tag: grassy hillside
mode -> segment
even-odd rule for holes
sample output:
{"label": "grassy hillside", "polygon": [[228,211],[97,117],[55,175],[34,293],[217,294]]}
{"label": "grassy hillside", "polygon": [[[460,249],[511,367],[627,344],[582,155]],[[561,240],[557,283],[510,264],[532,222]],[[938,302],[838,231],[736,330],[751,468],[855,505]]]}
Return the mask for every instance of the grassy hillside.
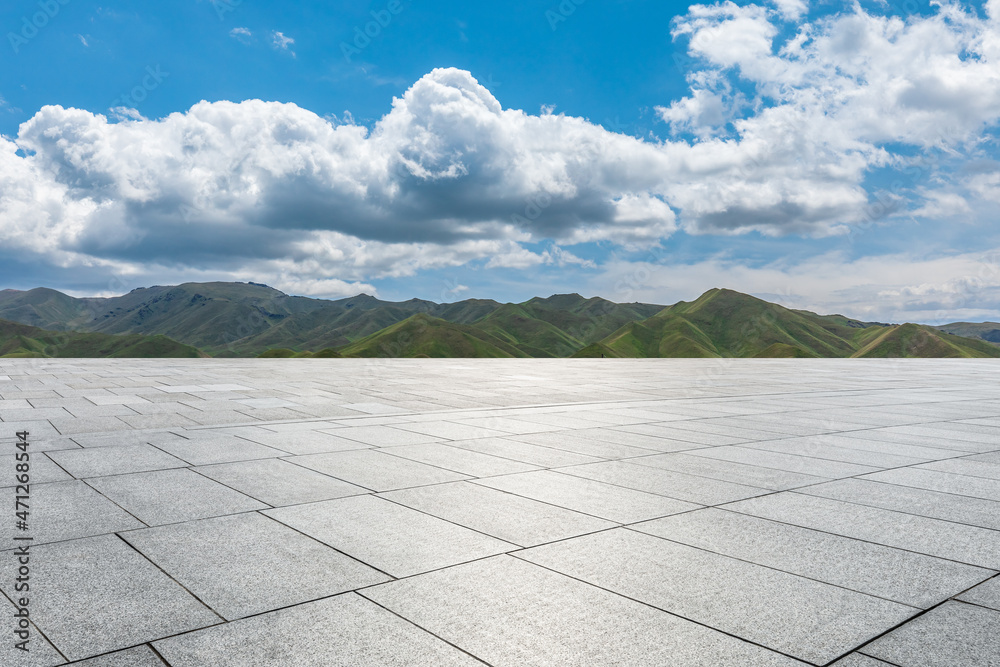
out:
{"label": "grassy hillside", "polygon": [[941,332],[931,327],[914,324],[904,324],[888,329],[855,353],[853,357],[870,358],[903,357],[965,358],[1000,357],[1000,348],[979,340],[961,337]]}
{"label": "grassy hillside", "polygon": [[529,356],[512,345],[474,327],[449,322],[423,314],[417,314],[374,334],[363,338],[337,350],[342,356],[349,357],[484,357],[497,358],[525,357]]}
{"label": "grassy hillside", "polygon": [[943,332],[959,336],[978,339],[995,345],[1000,346],[1000,323],[994,322],[973,323],[961,322],[947,324],[934,327],[936,329]]}
{"label": "grassy hillside", "polygon": [[177,342],[165,336],[159,335],[150,336],[132,335],[117,336],[97,333],[56,332],[7,321],[0,319],[0,357],[17,358],[31,357],[58,358],[190,358],[206,356],[197,349]]}

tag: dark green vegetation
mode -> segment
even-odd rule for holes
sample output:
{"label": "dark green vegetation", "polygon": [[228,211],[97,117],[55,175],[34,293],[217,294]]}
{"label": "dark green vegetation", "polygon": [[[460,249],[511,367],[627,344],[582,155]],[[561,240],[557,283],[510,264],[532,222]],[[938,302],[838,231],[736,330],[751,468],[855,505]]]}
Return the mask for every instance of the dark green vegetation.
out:
{"label": "dark green vegetation", "polygon": [[121,358],[150,357],[187,358],[206,356],[193,347],[179,343],[163,335],[153,335],[149,336],[133,334],[119,336],[97,333],[56,332],[0,319],[0,357],[17,358]]}
{"label": "dark green vegetation", "polygon": [[[473,299],[444,305],[417,299],[389,303],[364,294],[336,301],[290,296],[266,286],[252,283],[189,283],[177,286],[141,288],[119,297],[77,299],[53,290],[0,291],[0,317],[59,332],[70,331],[131,336],[132,342],[102,354],[108,344],[78,345],[82,356],[123,356],[122,350],[150,352],[131,356],[178,356],[170,344],[196,356],[199,349],[212,356],[283,358],[394,357],[1000,357],[1000,347],[986,342],[993,331],[1000,337],[1000,325],[950,325],[938,328],[913,324],[890,325],[790,309],[730,290],[712,289],[693,302],[680,302],[669,307],[639,303],[623,304],[572,294],[533,299],[519,304]],[[27,343],[10,348],[17,354],[29,354],[42,349]],[[973,337],[960,337],[945,331],[964,326]]]}

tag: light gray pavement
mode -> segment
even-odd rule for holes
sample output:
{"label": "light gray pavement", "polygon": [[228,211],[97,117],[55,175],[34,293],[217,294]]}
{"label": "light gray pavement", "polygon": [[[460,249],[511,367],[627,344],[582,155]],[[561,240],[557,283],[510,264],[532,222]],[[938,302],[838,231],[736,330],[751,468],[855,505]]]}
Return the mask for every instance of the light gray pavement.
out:
{"label": "light gray pavement", "polygon": [[[318,665],[579,665],[1000,667],[1000,363],[966,360],[205,360],[0,360],[0,497],[8,515],[0,518],[0,665],[187,666]],[[30,654],[14,649],[17,562],[14,537],[30,536]],[[15,431],[30,431],[29,530],[16,530]]]}

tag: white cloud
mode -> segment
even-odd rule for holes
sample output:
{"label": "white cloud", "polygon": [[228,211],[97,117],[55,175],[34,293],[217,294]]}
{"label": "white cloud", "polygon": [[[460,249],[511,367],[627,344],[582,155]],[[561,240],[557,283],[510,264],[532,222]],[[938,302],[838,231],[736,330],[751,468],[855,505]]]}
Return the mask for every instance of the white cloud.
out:
{"label": "white cloud", "polygon": [[[122,111],[114,120],[79,109],[45,106],[21,127],[16,139],[0,138],[0,241],[9,252],[27,251],[57,265],[107,265],[132,270],[155,266],[238,273],[249,267],[289,284],[331,289],[432,269],[481,262],[490,268],[525,268],[552,265],[595,268],[566,248],[593,242],[628,248],[654,247],[679,229],[693,233],[831,236],[870,221],[870,187],[865,182],[875,167],[905,168],[913,155],[979,156],[984,128],[996,127],[1000,112],[1000,24],[946,4],[934,15],[902,19],[872,15],[860,9],[800,24],[791,39],[780,41],[793,5],[774,8],[728,3],[694,6],[673,25],[697,66],[688,73],[692,94],[657,110],[675,133],[669,142],[636,139],[548,109],[537,115],[506,108],[466,71],[438,68],[416,81],[372,127],[330,121],[295,105],[256,100],[200,102],[187,111],[152,120]],[[977,215],[978,203],[1000,198],[995,168],[954,177],[934,167],[925,185],[890,194],[903,214],[942,218]],[[294,40],[275,31],[274,47],[289,50]],[[549,250],[529,250],[527,244],[545,243]],[[235,28],[233,37],[249,36],[249,29]]]}
{"label": "white cloud", "polygon": [[838,253],[829,253],[793,262],[781,260],[760,266],[749,266],[739,261],[719,257],[688,264],[664,264],[656,262],[611,262],[588,280],[589,290],[619,302],[638,301],[668,304],[681,300],[691,300],[712,287],[725,287],[754,295],[793,308],[804,309],[823,314],[839,314],[867,321],[941,323],[964,320],[970,321],[995,320],[1000,312],[1000,248],[988,251],[933,257],[902,253],[850,259]]}
{"label": "white cloud", "polygon": [[287,36],[279,31],[272,32],[272,44],[276,49],[285,51],[294,57],[297,55],[290,48],[296,41],[292,38]]}
{"label": "white cloud", "polygon": [[245,44],[252,38],[252,32],[248,28],[242,27],[236,27],[231,30],[229,34],[232,37]]}
{"label": "white cloud", "polygon": [[88,47],[90,46],[85,36],[81,34],[76,35],[81,43],[84,47]]}

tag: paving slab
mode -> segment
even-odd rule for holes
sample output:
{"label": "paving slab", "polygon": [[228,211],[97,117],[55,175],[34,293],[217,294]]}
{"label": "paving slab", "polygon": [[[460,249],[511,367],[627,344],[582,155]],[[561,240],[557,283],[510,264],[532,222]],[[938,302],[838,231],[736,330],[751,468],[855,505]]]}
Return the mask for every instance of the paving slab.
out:
{"label": "paving slab", "polygon": [[442,443],[430,443],[417,445],[405,445],[393,447],[385,453],[474,477],[484,477],[536,470],[540,467]]}
{"label": "paving slab", "polygon": [[[32,581],[31,616],[55,647],[70,660],[78,660],[217,623],[221,620],[158,568],[116,536],[106,535],[35,547],[32,552]],[[5,558],[0,568],[4,575],[1,586],[8,595],[8,582],[13,581],[14,558]]]}
{"label": "paving slab", "polygon": [[615,523],[546,503],[541,502],[484,486],[463,481],[408,489],[380,494],[381,497],[520,546],[527,547],[614,527]]}
{"label": "paving slab", "polygon": [[292,457],[287,460],[293,463],[337,478],[352,484],[376,491],[387,491],[397,489],[466,479],[468,476],[456,472],[395,456],[376,450],[358,450]]}
{"label": "paving slab", "polygon": [[815,664],[825,664],[918,613],[918,609],[622,528],[580,537],[519,552],[518,557],[691,620]]}
{"label": "paving slab", "polygon": [[197,466],[231,462],[288,456],[288,452],[230,435],[214,434],[210,431],[196,431],[194,432],[185,432],[186,437],[182,440],[174,440],[156,445],[163,450],[191,465]]}
{"label": "paving slab", "polygon": [[638,465],[631,461],[611,461],[605,462],[565,467],[558,469],[561,473],[609,483],[615,485],[665,496],[702,505],[714,505],[765,494],[772,493],[769,489],[739,484],[651,467]]}
{"label": "paving slab", "polygon": [[987,529],[909,514],[797,493],[788,492],[735,502],[724,507],[729,510],[903,549],[991,569],[1000,569],[1000,531]]}
{"label": "paving slab", "polygon": [[915,457],[862,449],[844,447],[831,440],[830,436],[814,436],[810,437],[768,441],[758,441],[745,444],[745,448],[783,453],[881,468],[889,468],[917,464],[929,460],[922,457]]}
{"label": "paving slab", "polygon": [[368,490],[281,459],[259,459],[197,467],[193,469],[198,473],[274,507],[313,502],[367,493]]}
{"label": "paving slab", "polygon": [[958,599],[967,602],[990,608],[995,610],[1000,611],[1000,577],[995,577],[958,596]]}
{"label": "paving slab", "polygon": [[500,556],[367,589],[361,594],[495,667],[591,667],[597,665],[626,665],[638,667],[711,667],[721,665],[738,665],[750,667],[802,667],[800,662],[557,573],[508,556]]}
{"label": "paving slab", "polygon": [[254,513],[249,513],[201,520],[122,533],[124,539],[225,619],[231,620],[336,594],[389,580],[387,576],[267,517]]}
{"label": "paving slab", "polygon": [[547,446],[536,445],[505,438],[484,438],[480,439],[452,441],[448,445],[525,463],[544,468],[574,465],[602,461],[600,457],[579,454]]}
{"label": "paving slab", "polygon": [[831,664],[831,667],[894,667],[888,663],[870,657],[860,653],[853,653]]}
{"label": "paving slab", "polygon": [[1000,502],[956,495],[947,493],[871,481],[864,479],[844,479],[796,490],[800,493],[887,509],[981,527],[1000,530]]}
{"label": "paving slab", "polygon": [[509,438],[523,442],[553,448],[608,460],[650,455],[662,451],[607,441],[601,441],[580,436],[576,431],[563,431],[554,433],[550,432],[521,435],[513,435]]}
{"label": "paving slab", "polygon": [[346,594],[293,607],[156,642],[155,646],[173,667],[272,667],[279,664],[300,667],[408,667],[412,665],[432,665],[444,667],[473,667],[482,663],[396,615],[355,594]]}
{"label": "paving slab", "polygon": [[378,497],[364,495],[264,511],[267,515],[373,567],[396,577],[404,577],[516,549],[514,545]]}
{"label": "paving slab", "polygon": [[445,421],[426,421],[428,422],[398,424],[395,428],[434,437],[438,439],[457,440],[464,440],[510,435],[504,431],[478,426],[474,426]]}
{"label": "paving slab", "polygon": [[[18,611],[6,598],[0,597],[0,612],[4,621],[0,626],[5,634],[4,641],[0,643],[0,664],[21,667],[52,667],[66,663],[65,659],[47,640],[29,619],[28,636],[28,642],[23,646],[28,650],[22,650],[15,645],[23,639],[12,634],[16,630],[14,614]],[[31,600],[29,597],[29,617],[33,612],[30,606]]]}
{"label": "paving slab", "polygon": [[[276,433],[256,427],[251,433],[244,432],[237,434],[245,439],[277,449],[290,454],[301,455],[368,448],[366,444],[360,442],[317,430],[286,430]],[[329,423],[322,426],[329,429]]]}
{"label": "paving slab", "polygon": [[983,478],[993,480],[1000,480],[1000,462],[992,462],[977,460],[967,457],[931,462],[918,466],[918,468]]}
{"label": "paving slab", "polygon": [[93,478],[86,481],[89,485],[146,524],[152,526],[262,509],[270,506],[188,469],[172,469],[168,470]]}
{"label": "paving slab", "polygon": [[[142,527],[145,525],[83,482],[69,481],[30,485],[29,510],[29,532],[16,531],[12,515],[9,521],[5,521],[0,533],[4,538],[4,548],[11,548],[9,540],[17,534],[33,536],[33,545],[98,535]],[[0,490],[0,496],[13,515],[16,495],[22,495],[15,486]]]}
{"label": "paving slab", "polygon": [[723,446],[703,449],[692,452],[692,455],[732,462],[821,477],[830,478],[844,478],[879,471],[879,467],[834,461],[820,458],[764,450],[741,446]]}
{"label": "paving slab", "polygon": [[475,483],[580,512],[619,523],[630,523],[697,509],[699,505],[667,497],[549,470],[531,472],[479,479]]}
{"label": "paving slab", "polygon": [[828,481],[828,478],[793,472],[788,472],[760,466],[717,460],[686,453],[670,453],[633,459],[629,461],[640,465],[696,475],[741,484],[747,484],[774,490],[783,490]]}
{"label": "paving slab", "polygon": [[897,629],[863,648],[863,653],[901,667],[994,667],[1000,664],[1000,612],[958,602],[948,602]]}
{"label": "paving slab", "polygon": [[924,489],[989,500],[1000,501],[1000,479],[989,479],[916,467],[909,467],[883,471],[863,476],[864,479]]}
{"label": "paving slab", "polygon": [[916,607],[928,608],[992,576],[994,571],[840,536],[717,509],[709,508],[634,525],[633,529],[692,546]]}
{"label": "paving slab", "polygon": [[[72,480],[73,478],[43,453],[37,451],[33,451],[29,448],[27,462],[29,466],[28,473],[31,483],[36,484]],[[17,485],[15,465],[25,462],[16,458],[18,454],[23,454],[23,452],[15,451],[11,446],[1,448],[6,450],[0,457],[0,470],[11,473],[0,476],[0,488],[13,486]]]}
{"label": "paving slab", "polygon": [[51,452],[46,454],[62,468],[78,479],[108,475],[117,475],[129,473],[185,467],[187,464],[182,460],[150,445],[143,444],[114,447],[86,448]]}
{"label": "paving slab", "polygon": [[149,646],[144,645],[116,652],[74,663],[80,667],[164,667],[165,663],[157,656]]}

